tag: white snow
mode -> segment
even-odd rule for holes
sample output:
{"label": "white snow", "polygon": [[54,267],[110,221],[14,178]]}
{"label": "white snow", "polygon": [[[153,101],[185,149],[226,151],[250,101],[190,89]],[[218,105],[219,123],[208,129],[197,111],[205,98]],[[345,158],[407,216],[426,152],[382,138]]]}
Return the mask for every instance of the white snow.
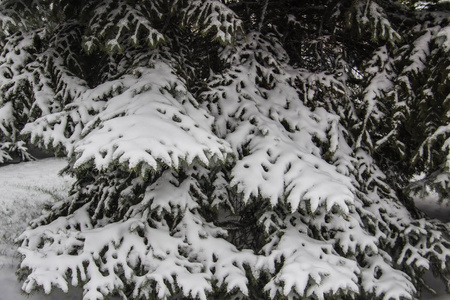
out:
{"label": "white snow", "polygon": [[[21,284],[15,279],[15,269],[18,263],[18,258],[14,241],[17,236],[24,230],[30,220],[40,214],[45,204],[52,203],[66,195],[72,183],[73,179],[69,177],[63,177],[58,175],[59,171],[64,167],[66,163],[64,159],[52,158],[48,158],[39,161],[29,162],[4,166],[0,166],[0,292],[1,290],[0,299],[15,299],[13,300],[27,299],[34,300],[43,299],[42,295],[32,295],[28,297],[24,294],[21,294],[20,288]],[[52,300],[61,299],[81,299],[81,291],[71,291],[70,295],[64,295],[60,292],[55,293],[46,299]]]}
{"label": "white snow", "polygon": [[27,295],[21,292],[20,288],[21,284],[17,281],[14,275],[14,271],[15,271],[13,266],[8,265],[1,268],[0,271],[0,288],[1,292],[0,299],[5,300],[44,300],[77,300],[82,299],[82,289],[77,290],[73,289],[67,295],[60,291],[56,291],[49,295],[45,296],[42,294],[37,294]]}
{"label": "white snow", "polygon": [[63,198],[71,186],[72,180],[70,177],[62,177],[58,175],[59,171],[65,166],[65,160],[54,158],[49,158],[41,160],[23,163],[16,165],[9,165],[0,167],[0,244],[13,242],[17,234],[24,230],[27,224],[30,219],[39,215],[44,205],[51,203]]}
{"label": "white snow", "polygon": [[[30,219],[40,214],[45,204],[50,203],[65,196],[69,189],[74,179],[58,176],[58,172],[65,166],[65,159],[48,158],[38,161],[5,166],[0,167],[0,292],[0,299],[7,299],[22,300],[26,299],[35,300],[53,300],[62,299],[73,300],[83,298],[81,289],[69,289],[68,295],[56,290],[49,295],[35,294],[28,296],[20,291],[21,283],[17,282],[14,274],[18,259],[13,241],[23,230]],[[438,206],[438,202],[425,199],[417,199],[418,206],[424,209],[432,217],[448,217],[448,209]],[[442,284],[434,279],[431,274],[427,274],[426,281],[439,293],[435,296],[428,293],[423,294],[422,299],[444,300],[449,299]],[[443,214],[434,215],[435,211]]]}
{"label": "white snow", "polygon": [[184,23],[192,22],[194,27],[202,28],[202,34],[206,35],[207,33],[211,32],[215,33],[213,39],[219,41],[224,44],[232,43],[235,36],[231,33],[243,32],[242,26],[242,22],[236,14],[230,9],[219,1],[204,0],[202,1],[192,1],[189,8],[186,12]]}

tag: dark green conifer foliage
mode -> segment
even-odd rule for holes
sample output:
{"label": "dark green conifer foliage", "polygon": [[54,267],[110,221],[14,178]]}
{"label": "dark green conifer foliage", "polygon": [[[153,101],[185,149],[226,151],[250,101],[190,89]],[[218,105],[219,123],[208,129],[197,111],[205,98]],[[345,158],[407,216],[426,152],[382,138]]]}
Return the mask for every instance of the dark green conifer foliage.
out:
{"label": "dark green conifer foliage", "polygon": [[422,276],[428,269],[448,281],[450,266],[449,227],[437,221],[427,219],[412,203],[414,193],[435,191],[444,203],[450,200],[450,7],[436,1],[419,6],[418,1],[367,0],[307,1],[174,0],[30,1],[1,0],[0,7],[0,163],[12,158],[14,151],[29,160],[28,144],[63,153],[69,158],[65,171],[77,179],[69,196],[39,218],[20,236],[22,260],[19,270],[25,292],[42,289],[47,293],[58,287],[66,292],[71,285],[83,287],[85,299],[105,299],[115,294],[128,299],[416,299],[425,286]]}

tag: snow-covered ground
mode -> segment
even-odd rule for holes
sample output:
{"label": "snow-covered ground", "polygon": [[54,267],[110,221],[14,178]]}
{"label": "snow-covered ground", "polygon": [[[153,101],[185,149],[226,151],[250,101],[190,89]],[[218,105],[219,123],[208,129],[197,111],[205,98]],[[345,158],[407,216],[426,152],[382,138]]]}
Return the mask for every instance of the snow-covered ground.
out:
{"label": "snow-covered ground", "polygon": [[0,167],[0,300],[20,300],[25,299],[34,300],[47,299],[51,300],[70,299],[82,299],[81,291],[73,291],[69,297],[61,292],[52,293],[49,297],[44,297],[39,294],[28,296],[21,294],[20,283],[16,281],[15,271],[18,261],[14,240],[25,228],[30,220],[39,215],[45,205],[52,203],[66,195],[73,181],[70,177],[62,177],[57,174],[66,164],[64,159],[50,158],[37,161],[15,164]]}
{"label": "snow-covered ground", "polygon": [[[34,294],[30,296],[21,293],[20,286],[16,279],[14,274],[18,261],[13,241],[23,230],[31,219],[39,215],[45,206],[65,196],[74,180],[69,177],[62,177],[57,174],[65,165],[64,159],[48,158],[37,161],[4,166],[0,167],[0,300],[73,300],[82,298],[82,293],[80,289],[72,289],[68,295],[58,291],[51,293],[48,297],[41,294]],[[418,198],[416,202],[418,207],[425,211],[429,216],[440,219],[446,222],[450,222],[450,207],[444,207],[432,198]],[[422,299],[449,300],[450,296],[446,294],[442,283],[437,282],[430,273],[426,279],[432,287],[437,291],[439,295],[424,294]]]}
{"label": "snow-covered ground", "polygon": [[52,203],[65,196],[72,183],[72,179],[68,177],[63,177],[58,175],[59,171],[66,165],[64,159],[49,158],[38,161],[17,164],[13,164],[0,167],[0,254],[4,255],[0,259],[0,266],[5,255],[9,257],[12,255],[11,251],[11,247],[18,233],[22,232],[25,228],[30,220],[40,214],[45,205]]}

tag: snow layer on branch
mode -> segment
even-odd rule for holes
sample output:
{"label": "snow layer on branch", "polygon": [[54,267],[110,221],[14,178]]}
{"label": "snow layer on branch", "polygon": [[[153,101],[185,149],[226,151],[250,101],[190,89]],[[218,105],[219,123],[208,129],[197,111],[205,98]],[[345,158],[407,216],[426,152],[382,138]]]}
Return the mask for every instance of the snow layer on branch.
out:
{"label": "snow layer on branch", "polygon": [[401,38],[400,34],[396,31],[387,17],[383,8],[374,1],[370,0],[358,0],[353,2],[353,4],[347,20],[349,27],[357,26],[357,29],[360,36],[364,31],[370,34],[372,40],[376,41],[380,39],[385,40],[391,43],[397,43]]}
{"label": "snow layer on branch", "polygon": [[[429,268],[446,273],[450,253],[439,226],[426,220],[414,220],[394,192],[370,155],[364,151],[376,128],[369,128],[372,121],[382,123],[385,114],[378,104],[394,86],[390,77],[392,69],[390,56],[380,48],[367,68],[368,81],[363,100],[363,123],[338,117],[340,97],[348,104],[346,83],[324,73],[311,74],[289,67],[289,57],[274,36],[251,33],[243,40],[235,40],[240,24],[233,12],[220,1],[190,1],[190,8],[181,13],[189,29],[185,31],[201,40],[200,33],[214,36],[225,44],[238,43],[236,47],[225,47],[217,58],[214,53],[215,47],[208,48],[209,54],[218,59],[221,71],[192,89],[201,92],[201,106],[197,103],[171,65],[150,50],[136,49],[119,56],[125,57],[141,51],[150,53],[146,61],[133,57],[129,65],[120,60],[117,68],[122,70],[97,87],[83,91],[62,111],[40,118],[29,127],[31,133],[48,143],[65,146],[72,155],[74,172],[79,177],[70,197],[32,225],[20,238],[25,291],[29,292],[41,287],[48,293],[56,286],[66,291],[70,285],[83,285],[85,299],[102,299],[117,292],[124,298],[167,298],[175,296],[203,299],[226,292],[230,296],[250,297],[263,291],[271,298],[377,297],[387,299],[413,299],[422,273]],[[373,1],[353,1],[363,25],[360,29],[374,31],[377,39],[397,40],[380,6]],[[115,30],[116,36],[92,36],[115,47],[130,36],[136,18],[129,16],[118,25],[106,19],[106,27]],[[107,5],[93,14],[95,18],[106,15],[121,18],[119,4],[127,1],[104,1]],[[352,133],[346,131],[343,124],[349,129],[364,127],[367,139],[360,142],[361,149],[352,149],[345,139],[353,142]],[[227,227],[229,219],[240,220],[250,219],[250,234],[235,237],[233,230],[248,229],[239,223],[236,228]],[[317,100],[327,88],[338,95],[330,107]],[[163,57],[171,56],[178,46],[174,40]],[[307,80],[316,84],[303,94]],[[97,22],[96,33],[103,31]],[[178,67],[185,68],[180,58]],[[200,58],[199,65],[207,65]],[[169,27],[167,35],[174,34]]]}
{"label": "snow layer on branch", "polygon": [[37,101],[48,102],[49,97],[51,98],[53,94],[48,91],[48,87],[43,83],[41,71],[35,61],[34,49],[32,39],[33,32],[27,34],[16,34],[11,36],[4,45],[0,57],[0,162],[11,159],[11,153],[19,154],[23,160],[32,158],[28,153],[25,141],[20,140],[20,131],[24,123],[35,116],[40,108],[36,108]]}
{"label": "snow layer on branch", "polygon": [[8,33],[8,31],[9,27],[13,27],[17,26],[17,22],[10,16],[9,15],[4,13],[5,12],[1,12],[0,15],[0,27],[2,31]]}
{"label": "snow layer on branch", "polygon": [[12,102],[7,102],[9,103],[5,103],[1,108],[0,106],[0,129],[4,136],[8,134],[8,128],[13,122],[13,111]]}
{"label": "snow layer on branch", "polygon": [[82,129],[93,117],[94,112],[100,111],[104,106],[105,102],[97,100],[99,98],[89,98],[93,93],[86,92],[86,94],[74,100],[74,102],[67,105],[63,111],[45,115],[31,123],[26,124],[21,133],[29,134],[32,142],[40,144],[44,148],[62,149],[70,156],[73,152],[73,148],[75,143],[80,140]]}
{"label": "snow layer on branch", "polygon": [[210,125],[212,121],[207,115],[197,108],[195,102],[186,90],[183,83],[172,73],[172,69],[166,63],[158,62],[154,68],[136,69],[136,75],[125,76],[121,81],[123,92],[109,100],[104,110],[94,119],[87,124],[82,134],[84,138],[75,145],[75,152],[80,153],[75,164],[76,168],[92,160],[97,169],[103,170],[115,162],[124,163],[133,169],[143,164],[147,167],[156,170],[162,164],[178,169],[183,162],[190,164],[196,159],[207,165],[213,157],[223,160],[224,154],[228,149],[226,144],[212,134]]}
{"label": "snow layer on branch", "polygon": [[[272,299],[279,295],[289,297],[289,299],[295,299],[295,295],[302,297],[324,299],[326,294],[337,294],[342,291],[346,294],[351,294],[359,291],[357,274],[360,272],[356,262],[350,259],[346,259],[335,252],[332,243],[315,239],[308,236],[308,226],[301,221],[301,216],[297,213],[287,216],[285,220],[286,228],[272,237],[272,241],[263,250],[268,255],[259,259],[258,262],[263,270],[267,269],[270,273],[275,275],[264,288],[270,295]],[[275,273],[275,263],[283,261],[281,269]]]}
{"label": "snow layer on branch", "polygon": [[213,39],[218,41],[223,44],[232,44],[236,41],[236,36],[243,31],[242,22],[235,13],[220,1],[216,0],[204,0],[200,1],[191,1],[186,11],[183,21],[184,25],[191,25],[196,30],[200,29],[203,36],[205,36],[212,31],[214,35]]}
{"label": "snow layer on branch", "polygon": [[[20,128],[16,128],[15,124],[16,120],[29,114],[31,98],[27,93],[29,89],[31,82],[33,82],[33,67],[28,67],[28,62],[33,60],[33,55],[29,52],[33,49],[31,35],[20,35],[18,34],[11,37],[3,47],[0,57],[0,130],[3,135],[2,142],[5,136],[9,142],[15,142],[15,136]],[[22,103],[16,99],[21,99]]]}
{"label": "snow layer on branch", "polygon": [[[0,102],[1,110],[8,108],[4,115],[8,117],[8,124],[4,123],[5,119],[1,120],[0,127],[6,136],[16,143],[13,139],[19,136],[24,126],[29,128],[31,122],[40,117],[52,114],[57,114],[63,109],[65,104],[80,96],[87,88],[86,82],[71,72],[67,66],[70,60],[76,66],[73,50],[71,46],[77,34],[76,30],[72,30],[72,23],[57,31],[51,37],[45,36],[45,33],[39,30],[22,35],[13,35],[5,46],[5,50],[0,57]],[[39,52],[35,45],[39,39],[50,39],[50,44],[45,51]],[[47,128],[40,128],[36,131],[26,131],[22,133],[30,133],[34,142],[39,131],[44,132]],[[47,136],[44,140],[38,143],[47,146],[52,143]],[[49,132],[42,133],[48,136]],[[68,33],[63,31],[67,29]]]}
{"label": "snow layer on branch", "polygon": [[3,163],[8,160],[12,160],[12,158],[9,154],[8,152],[9,149],[8,144],[1,144],[0,149],[0,163]]}
{"label": "snow layer on branch", "polygon": [[446,26],[442,28],[441,28],[438,33],[437,32],[436,38],[438,45],[447,51],[450,51],[450,26]]}
{"label": "snow layer on branch", "polygon": [[[361,150],[356,153],[359,164],[356,169],[360,172],[361,179],[365,177],[364,184],[361,188],[365,195],[361,195],[364,205],[360,202],[355,202],[358,212],[365,218],[364,222],[376,228],[375,235],[385,247],[378,250],[380,258],[370,255],[364,259],[375,265],[370,272],[366,271],[362,273],[363,283],[369,285],[378,296],[385,292],[384,297],[390,296],[396,299],[403,297],[412,298],[418,285],[417,280],[407,275],[420,273],[433,267],[443,270],[447,269],[450,256],[450,251],[442,240],[443,233],[436,224],[424,219],[414,220],[408,210],[396,200],[395,194],[385,182],[386,177],[378,168],[368,154]],[[398,252],[397,261],[392,261],[391,257],[381,249],[394,249]],[[391,269],[394,264],[403,266],[404,273]],[[396,286],[390,285],[395,278]],[[395,228],[394,233],[391,228]],[[392,293],[396,293],[395,297]]]}
{"label": "snow layer on branch", "polygon": [[438,26],[433,28],[428,28],[425,33],[415,40],[413,44],[413,49],[411,53],[410,58],[411,64],[404,69],[405,72],[414,72],[418,74],[423,71],[426,67],[426,63],[427,59],[430,54],[430,44],[433,37],[438,29]]}
{"label": "snow layer on branch", "polygon": [[95,4],[92,16],[89,22],[89,29],[88,34],[84,37],[83,46],[88,53],[92,53],[97,48],[105,47],[109,53],[118,53],[122,52],[127,48],[127,44],[138,45],[143,41],[153,48],[160,44],[165,42],[164,36],[157,30],[153,26],[152,21],[154,21],[151,15],[156,15],[156,19],[161,18],[161,14],[158,9],[155,1],[144,1],[131,5],[126,1],[117,1],[105,0]]}
{"label": "snow layer on branch", "polygon": [[[333,152],[337,150],[339,135],[336,125],[338,119],[321,108],[313,112],[303,104],[299,97],[296,89],[290,84],[295,80],[296,72],[277,62],[284,59],[282,49],[271,49],[270,43],[255,32],[247,36],[248,44],[240,47],[236,50],[226,49],[224,55],[231,64],[227,72],[211,82],[211,90],[203,94],[212,102],[207,107],[217,119],[215,125],[219,134],[230,143],[234,150],[240,157],[232,171],[232,184],[237,186],[246,201],[252,196],[261,196],[270,200],[271,205],[275,205],[283,198],[290,206],[292,211],[296,211],[300,205],[314,212],[320,205],[326,205],[329,210],[335,205],[344,211],[348,211],[347,204],[353,202],[353,188],[349,178],[339,173],[336,168],[322,159],[322,151],[316,143],[329,143],[329,151]],[[271,53],[278,53],[281,57],[273,57]],[[300,203],[307,200],[308,204]]]}
{"label": "snow layer on branch", "polygon": [[[16,35],[10,38],[7,43],[0,59],[1,68],[0,77],[1,86],[7,86],[4,90],[3,98],[8,97],[8,94],[17,95],[18,93],[17,89],[25,89],[21,81],[25,81],[30,85],[33,92],[33,101],[32,110],[39,109],[43,115],[63,109],[61,105],[70,101],[77,97],[80,93],[84,92],[87,86],[86,82],[72,73],[66,65],[72,64],[79,68],[81,68],[76,61],[76,56],[71,48],[72,44],[79,38],[79,33],[72,28],[73,24],[66,24],[63,28],[58,31],[51,37],[47,37],[44,32],[38,30],[33,32],[22,35]],[[36,48],[35,40],[44,39],[50,39],[48,48],[40,54]]]}
{"label": "snow layer on branch", "polygon": [[[152,185],[147,191],[143,205],[139,204],[131,207],[126,218],[119,222],[104,220],[94,223],[89,212],[91,203],[86,204],[69,217],[61,217],[49,224],[29,229],[18,238],[23,241],[19,251],[26,257],[22,262],[21,267],[30,271],[23,286],[24,291],[29,292],[40,286],[47,294],[54,286],[66,291],[70,283],[75,286],[83,285],[85,299],[103,299],[117,291],[121,295],[124,286],[133,286],[129,296],[136,298],[156,296],[163,299],[180,292],[187,297],[207,299],[207,293],[217,286],[226,286],[228,291],[237,290],[244,294],[248,294],[245,266],[255,265],[256,261],[253,251],[240,251],[233,245],[222,238],[227,232],[205,221],[196,209],[196,200],[189,196],[196,183],[188,180],[177,183],[176,174],[171,170],[166,170],[164,178]],[[174,196],[181,196],[170,203],[174,209],[170,211],[155,209],[151,202],[157,203],[161,199],[151,196],[159,192],[165,192],[161,188],[162,181],[171,186]],[[178,224],[171,229],[165,218],[166,213],[171,214],[175,219],[179,218]],[[152,216],[156,213],[161,218],[159,222]]]}
{"label": "snow layer on branch", "polygon": [[372,136],[368,131],[372,128],[367,128],[372,124],[378,124],[385,121],[386,113],[381,99],[385,98],[390,91],[394,88],[393,78],[395,74],[394,73],[392,64],[387,47],[383,46],[376,51],[372,59],[367,63],[366,74],[368,83],[363,92],[363,103],[364,115],[361,126],[359,135],[356,144],[358,148],[362,146],[362,140],[365,139],[366,144],[373,148],[376,144],[378,146],[385,140],[375,141],[372,140]]}
{"label": "snow layer on branch", "polygon": [[[292,234],[314,236],[313,240],[325,241],[338,253],[342,252],[349,256],[362,255],[355,261],[348,261],[351,271],[344,276],[334,273],[335,267],[328,273],[339,278],[322,290],[320,285],[305,285],[305,283],[321,282],[320,274],[305,269],[293,275],[291,267],[296,264],[294,253],[278,254],[283,258],[280,271],[266,287],[273,298],[278,294],[293,298],[295,294],[322,297],[326,294],[339,290],[359,293],[356,282],[364,282],[365,291],[387,299],[413,298],[416,292],[415,286],[417,282],[407,275],[429,268],[431,257],[440,262],[439,269],[444,269],[448,251],[441,248],[437,239],[423,239],[435,245],[426,246],[416,240],[417,236],[411,229],[416,226],[407,210],[397,202],[395,194],[385,182],[386,177],[374,164],[368,154],[361,150],[355,153],[345,141],[343,129],[336,116],[320,108],[312,110],[303,104],[298,91],[292,83],[295,78],[315,79],[283,65],[285,58],[282,50],[274,50],[277,46],[257,34],[250,34],[247,38],[248,44],[235,50],[226,49],[222,56],[229,64],[228,70],[221,75],[214,78],[204,96],[210,103],[204,104],[216,117],[216,131],[229,142],[239,157],[232,171],[232,182],[243,195],[245,201],[259,197],[267,198],[273,206],[288,204],[286,209],[294,214],[300,208],[296,224],[313,230],[314,234],[302,230],[289,232],[285,239]],[[381,123],[383,112],[377,105],[376,98],[384,97],[394,86],[391,80],[392,64],[386,48],[379,48],[367,72],[371,75],[365,94],[366,125],[372,120]],[[284,227],[289,228],[291,220],[280,218],[278,226],[273,225],[273,217],[259,220],[270,234],[274,230],[274,237],[265,247],[267,257],[276,257],[276,244],[285,237]],[[392,248],[396,239],[404,240],[405,258],[395,262],[382,249],[387,245]],[[273,259],[260,258],[259,262],[262,269],[272,273],[275,268]],[[304,246],[306,253],[299,253],[300,259],[306,255],[317,265],[322,264],[321,258],[307,253],[312,246]],[[345,96],[346,91],[325,78],[323,85],[337,89],[337,93]],[[426,222],[417,227],[431,231],[436,230],[433,224]],[[407,273],[396,269],[396,263],[410,266]],[[331,264],[339,256],[327,250]],[[306,237],[298,235],[298,241],[309,241]],[[397,229],[395,239],[390,231],[393,227]],[[338,209],[341,213],[332,210],[334,203]],[[436,252],[431,247],[442,249]]]}

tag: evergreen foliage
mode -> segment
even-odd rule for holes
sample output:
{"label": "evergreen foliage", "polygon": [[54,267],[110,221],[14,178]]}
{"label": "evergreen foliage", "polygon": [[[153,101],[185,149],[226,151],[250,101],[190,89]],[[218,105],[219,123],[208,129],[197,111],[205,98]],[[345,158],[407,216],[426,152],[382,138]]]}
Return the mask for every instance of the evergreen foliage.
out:
{"label": "evergreen foliage", "polygon": [[450,268],[449,226],[427,218],[413,206],[411,195],[435,190],[444,203],[450,200],[450,7],[444,3],[428,3],[420,8],[415,1],[367,0],[310,1],[230,0],[189,1],[185,0],[19,1],[4,0],[0,2],[0,46],[0,164],[17,153],[29,160],[28,144],[68,155],[66,172],[77,178],[70,195],[37,219],[20,237],[22,260],[19,270],[25,292],[58,288],[67,291],[70,285],[84,287],[84,299],[105,299],[115,294],[130,299],[416,299],[426,285],[421,276],[429,269],[447,282]]}

